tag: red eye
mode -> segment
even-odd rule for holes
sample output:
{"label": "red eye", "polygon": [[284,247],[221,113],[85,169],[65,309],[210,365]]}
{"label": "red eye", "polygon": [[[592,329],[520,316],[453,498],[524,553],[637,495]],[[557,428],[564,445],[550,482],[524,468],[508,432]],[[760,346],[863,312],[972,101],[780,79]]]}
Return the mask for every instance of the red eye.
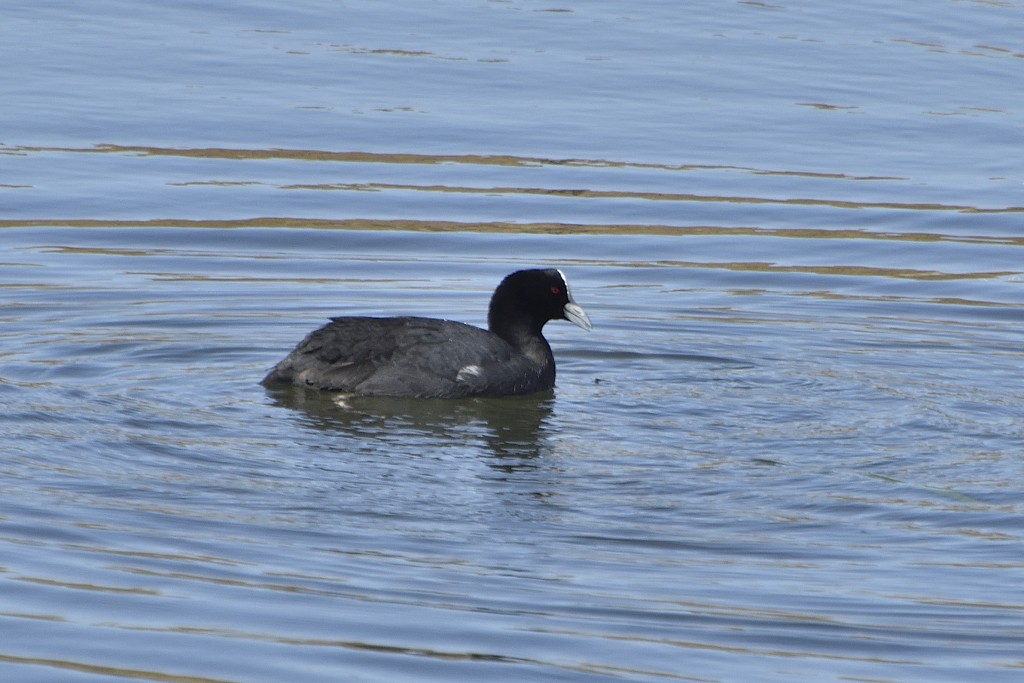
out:
{"label": "red eye", "polygon": [[558,295],[561,291],[559,287],[555,285],[554,285],[550,287],[550,290],[553,295]]}

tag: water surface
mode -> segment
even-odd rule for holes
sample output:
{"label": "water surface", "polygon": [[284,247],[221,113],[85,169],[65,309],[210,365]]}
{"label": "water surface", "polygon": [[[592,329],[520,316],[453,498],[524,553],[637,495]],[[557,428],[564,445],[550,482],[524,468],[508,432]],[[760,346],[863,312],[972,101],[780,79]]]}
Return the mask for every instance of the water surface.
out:
{"label": "water surface", "polygon": [[[308,1],[155,8],[129,2],[13,4],[0,24],[0,53],[14,78],[3,81],[0,150],[0,437],[0,676],[11,681],[605,681],[1016,681],[1024,664],[1021,327],[1023,177],[1012,147],[1021,129],[1019,2],[867,3],[841,11],[815,3],[633,3],[436,2],[427,7]],[[562,267],[596,328],[590,333],[556,322],[547,327],[560,373],[553,393],[513,399],[409,402],[263,390],[258,379],[305,334],[332,315],[428,314],[484,325],[488,296],[504,274],[523,266]]]}

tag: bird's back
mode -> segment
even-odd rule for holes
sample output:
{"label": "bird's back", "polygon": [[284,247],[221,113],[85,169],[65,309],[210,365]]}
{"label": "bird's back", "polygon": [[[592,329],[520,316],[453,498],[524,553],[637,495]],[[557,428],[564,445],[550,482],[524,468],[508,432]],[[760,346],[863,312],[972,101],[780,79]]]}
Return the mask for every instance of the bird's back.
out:
{"label": "bird's back", "polygon": [[482,394],[524,393],[550,388],[554,378],[552,362],[549,382],[544,368],[530,368],[531,363],[497,335],[482,329],[461,323],[420,317],[377,318],[372,317],[339,317],[309,335],[266,376],[264,384],[291,384],[318,389],[382,396],[452,397]]}

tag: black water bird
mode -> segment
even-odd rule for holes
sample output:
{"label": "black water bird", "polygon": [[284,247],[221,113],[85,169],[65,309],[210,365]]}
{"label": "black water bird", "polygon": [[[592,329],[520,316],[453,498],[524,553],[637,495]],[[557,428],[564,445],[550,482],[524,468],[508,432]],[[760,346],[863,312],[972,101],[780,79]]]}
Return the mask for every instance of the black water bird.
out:
{"label": "black water bird", "polygon": [[310,334],[262,380],[265,386],[289,385],[369,396],[444,398],[528,394],[550,389],[555,383],[555,361],[549,344],[541,332],[548,320],[565,319],[586,330],[593,328],[585,311],[574,301],[563,273],[555,269],[514,271],[499,284],[490,301],[487,330],[462,323],[422,317],[338,317]]}

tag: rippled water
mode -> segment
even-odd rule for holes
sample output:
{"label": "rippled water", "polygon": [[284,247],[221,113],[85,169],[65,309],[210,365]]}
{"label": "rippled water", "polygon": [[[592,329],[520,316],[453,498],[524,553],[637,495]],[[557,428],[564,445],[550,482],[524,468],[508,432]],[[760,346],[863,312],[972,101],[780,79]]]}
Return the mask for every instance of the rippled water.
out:
{"label": "rippled water", "polygon": [[[0,27],[0,53],[12,77],[0,81],[0,438],[0,678],[6,681],[688,680],[1018,681],[1024,668],[1024,564],[1022,322],[1024,178],[1013,146],[1021,131],[1024,6],[1017,2],[867,3],[840,10],[817,3],[545,3],[533,2],[341,3],[312,1],[151,7],[129,2],[11,4]],[[560,266],[596,328],[548,325],[560,372],[554,393],[514,399],[407,402],[263,390],[258,379],[306,333],[332,314],[426,314],[483,324],[491,289],[512,268]]]}

